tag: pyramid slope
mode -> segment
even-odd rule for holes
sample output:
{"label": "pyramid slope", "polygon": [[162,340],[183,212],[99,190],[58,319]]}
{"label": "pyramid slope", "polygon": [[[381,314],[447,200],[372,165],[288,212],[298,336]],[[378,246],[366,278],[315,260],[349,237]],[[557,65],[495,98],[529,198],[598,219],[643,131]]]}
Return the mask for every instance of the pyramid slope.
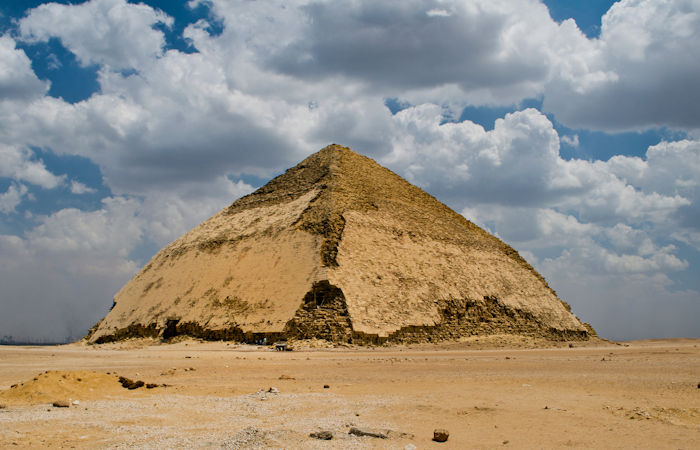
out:
{"label": "pyramid slope", "polygon": [[372,160],[334,144],[319,151],[248,196],[244,196],[159,252],[115,297],[112,311],[90,331],[90,342],[103,342],[131,336],[172,336],[180,333],[212,339],[246,340],[317,337],[344,342],[418,341],[451,339],[470,334],[517,333],[552,337],[586,339],[590,330],[580,323],[540,276],[515,250],[470,222],[428,194]]}

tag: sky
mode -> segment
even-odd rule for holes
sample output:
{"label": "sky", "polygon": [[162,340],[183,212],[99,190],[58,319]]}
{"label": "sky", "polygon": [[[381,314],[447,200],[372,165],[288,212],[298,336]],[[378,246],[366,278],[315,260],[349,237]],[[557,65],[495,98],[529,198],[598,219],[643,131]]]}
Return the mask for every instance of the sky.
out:
{"label": "sky", "polygon": [[158,250],[223,207],[330,143],[343,144],[378,161],[516,248],[536,268],[582,321],[590,322],[601,336],[612,339],[700,337],[700,32],[700,0],[546,1],[535,0],[265,1],[192,0],[188,2],[105,0],[54,2],[4,0],[0,5],[0,335],[31,341],[60,341],[79,338],[109,310],[114,295]]}

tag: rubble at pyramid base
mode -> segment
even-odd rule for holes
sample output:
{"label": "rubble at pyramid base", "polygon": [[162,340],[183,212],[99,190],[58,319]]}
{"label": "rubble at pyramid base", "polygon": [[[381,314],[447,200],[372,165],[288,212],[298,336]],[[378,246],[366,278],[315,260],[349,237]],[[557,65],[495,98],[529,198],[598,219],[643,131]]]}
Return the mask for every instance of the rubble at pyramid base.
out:
{"label": "rubble at pyramid base", "polygon": [[322,339],[334,344],[377,345],[432,343],[455,341],[465,336],[482,336],[504,334],[546,339],[553,341],[581,341],[597,337],[594,330],[586,323],[586,330],[561,330],[541,324],[529,313],[508,307],[492,296],[478,301],[467,299],[442,299],[437,301],[441,320],[433,325],[418,326],[414,325],[403,327],[385,336],[353,330],[344,296],[341,290],[325,280],[315,284],[313,289],[304,297],[303,304],[281,332],[263,332],[243,331],[238,325],[220,329],[209,329],[195,322],[181,322],[177,320],[170,320],[160,329],[156,323],[145,325],[133,324],[97,339],[97,344],[119,341],[130,338],[154,338],[165,342],[182,336],[211,341],[229,341],[251,344],[270,343],[289,340]]}

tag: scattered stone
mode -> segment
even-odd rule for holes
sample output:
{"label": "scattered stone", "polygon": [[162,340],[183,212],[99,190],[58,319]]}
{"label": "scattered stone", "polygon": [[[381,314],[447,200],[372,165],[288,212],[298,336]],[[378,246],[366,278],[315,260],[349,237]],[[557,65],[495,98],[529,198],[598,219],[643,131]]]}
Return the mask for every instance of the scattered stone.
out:
{"label": "scattered stone", "polygon": [[69,408],[70,406],[70,402],[65,400],[57,400],[52,403],[52,406],[58,408]]}
{"label": "scattered stone", "polygon": [[5,409],[8,407],[4,404],[0,404],[0,409]]}
{"label": "scattered stone", "polygon": [[[148,389],[152,389],[158,387],[158,384],[152,383],[148,383],[144,386]],[[165,386],[164,384],[163,386]]]}
{"label": "scattered stone", "polygon": [[574,348],[574,344],[573,343],[569,343],[569,348]]}
{"label": "scattered stone", "polygon": [[266,391],[269,393],[276,393],[274,394],[281,392],[275,387],[271,387]]}
{"label": "scattered stone", "polygon": [[72,405],[78,406],[80,404],[79,400],[73,400],[72,403]]}
{"label": "scattered stone", "polygon": [[120,375],[119,380],[119,381],[125,389],[126,388],[132,390],[139,388],[145,385],[144,381],[138,380],[135,381],[125,377],[121,376]]}
{"label": "scattered stone", "polygon": [[436,442],[445,442],[448,440],[449,436],[449,432],[445,429],[435,429],[434,431],[434,435],[432,440]]}
{"label": "scattered stone", "polygon": [[388,437],[387,433],[383,433],[375,431],[371,431],[361,430],[357,428],[354,427],[350,428],[350,429],[348,433],[352,435],[359,436],[361,437],[364,436],[383,439],[387,439]]}
{"label": "scattered stone", "polygon": [[325,389],[329,389],[331,387],[327,384],[324,384],[323,388]]}
{"label": "scattered stone", "polygon": [[281,374],[278,379],[281,380],[295,380],[295,378],[285,374]]}
{"label": "scattered stone", "polygon": [[330,440],[334,437],[331,431],[327,431],[325,430],[323,431],[315,432],[310,434],[309,436],[320,440]]}

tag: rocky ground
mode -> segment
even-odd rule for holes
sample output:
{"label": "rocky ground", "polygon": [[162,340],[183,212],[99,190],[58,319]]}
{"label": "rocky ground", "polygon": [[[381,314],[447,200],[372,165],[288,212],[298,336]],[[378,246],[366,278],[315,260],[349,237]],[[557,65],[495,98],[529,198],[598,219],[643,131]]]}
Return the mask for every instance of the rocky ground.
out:
{"label": "rocky ground", "polygon": [[[289,352],[276,352],[267,347],[185,341],[168,345],[145,345],[144,340],[90,347],[78,344],[55,347],[0,347],[0,447],[211,448],[505,448],[700,448],[700,340],[643,341],[535,348],[541,341],[495,339],[441,345],[382,348],[326,348],[318,341]],[[435,428],[449,431],[446,443],[433,442]],[[52,406],[53,402],[65,402],[69,407]]]}

